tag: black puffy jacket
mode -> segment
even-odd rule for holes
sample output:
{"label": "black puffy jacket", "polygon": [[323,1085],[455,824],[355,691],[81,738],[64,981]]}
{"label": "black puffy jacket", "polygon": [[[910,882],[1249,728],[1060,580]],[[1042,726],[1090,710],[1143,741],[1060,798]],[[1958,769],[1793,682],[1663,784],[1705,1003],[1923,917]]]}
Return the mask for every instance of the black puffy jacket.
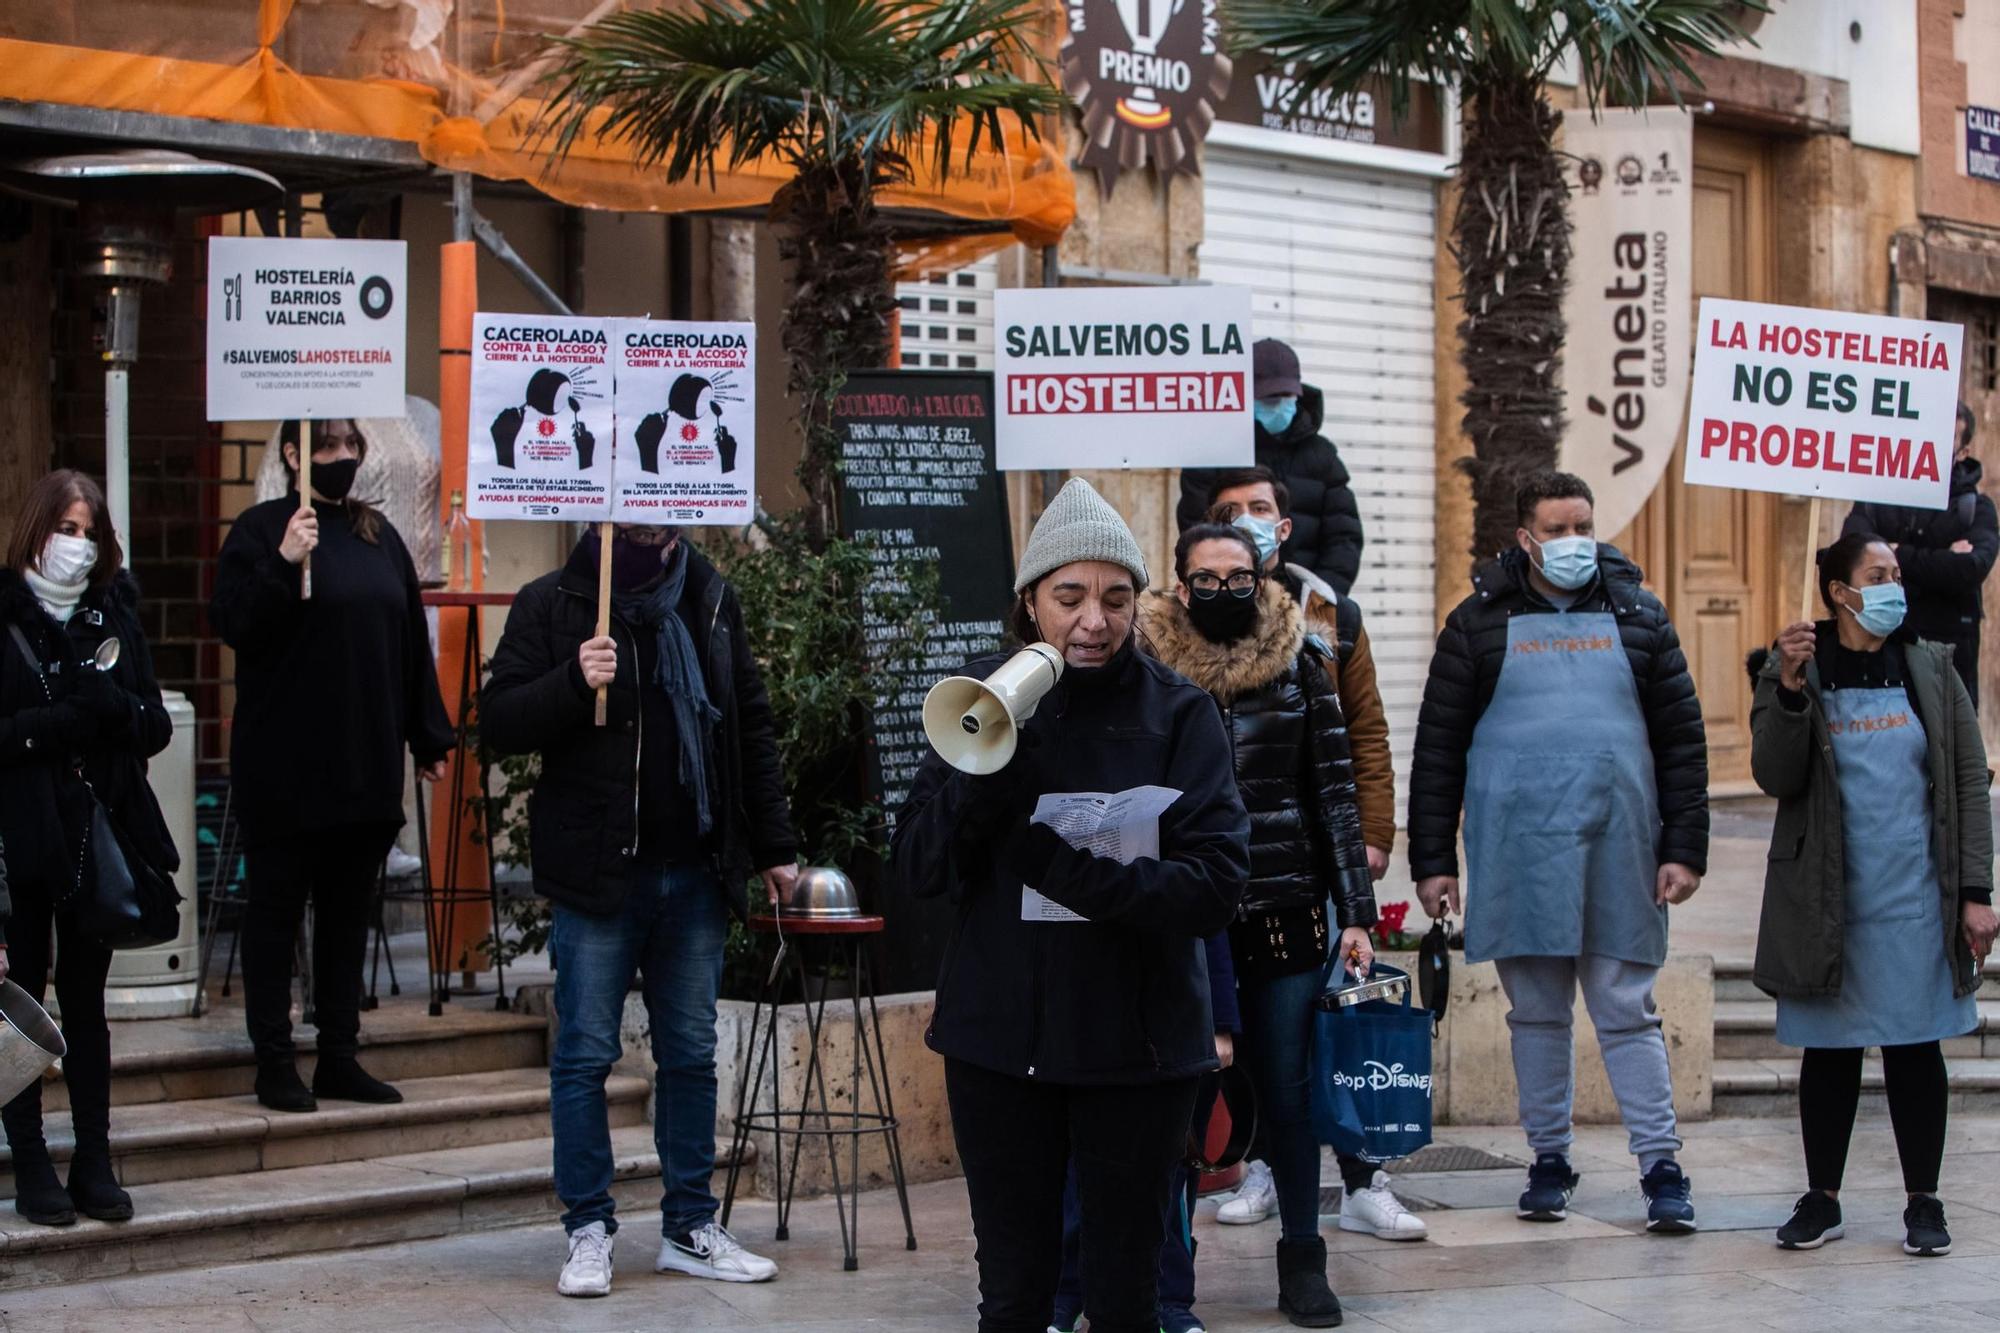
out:
{"label": "black puffy jacket", "polygon": [[[122,570],[108,586],[86,590],[66,628],[44,613],[20,573],[0,567],[0,836],[13,896],[68,892],[74,884],[89,798],[74,773],[77,760],[98,797],[136,849],[153,867],[170,872],[178,868],[180,858],[146,778],[148,760],[166,749],[173,735],[137,612],[138,586]],[[104,637],[118,637],[122,652],[109,677],[121,707],[98,716],[75,700],[78,676]],[[39,673],[21,652],[7,626],[20,627],[41,665]],[[0,890],[0,941],[10,905],[5,890]]]}
{"label": "black puffy jacket", "polygon": [[[1919,637],[1952,644],[1976,636],[1983,616],[1982,586],[2000,556],[2000,519],[1992,500],[1978,490],[1984,471],[1976,459],[1963,459],[1954,464],[1948,508],[1933,510],[1862,502],[1854,507],[1844,525],[1842,533],[1871,532],[1894,544],[1908,599],[1908,625]],[[1949,548],[1962,539],[1973,548],[1967,552],[1954,552]]]}
{"label": "black puffy jacket", "polygon": [[1142,604],[1142,626],[1161,660],[1215,696],[1230,736],[1235,776],[1250,822],[1250,877],[1238,912],[1241,917],[1322,903],[1331,891],[1339,927],[1373,925],[1376,915],[1344,715],[1331,664],[1307,644],[1301,608],[1274,579],[1260,585],[1258,626],[1234,644],[1219,644],[1201,636],[1176,596],[1151,593]]}
{"label": "black puffy jacket", "polygon": [[[596,635],[596,583],[573,562],[566,568],[533,580],[516,595],[479,701],[482,739],[499,754],[541,753],[543,771],[529,802],[535,891],[568,908],[598,915],[615,914],[626,902],[638,843],[640,736],[655,734],[646,717],[672,706],[650,679],[641,689],[634,629],[614,613],[610,626],[619,651],[604,728],[594,726],[594,692],[585,685],[578,659],[580,645]],[[714,732],[716,836],[710,853],[739,916],[747,910],[747,879],[752,870],[793,862],[797,854],[768,694],[749,645],[737,596],[720,572],[694,548],[683,543],[689,564],[682,602],[710,701],[723,715]]]}
{"label": "black puffy jacket", "polygon": [[[1323,395],[1316,386],[1306,385],[1300,394],[1296,415],[1282,435],[1275,437],[1255,425],[1255,463],[1271,468],[1290,492],[1293,532],[1281,549],[1282,561],[1303,565],[1346,596],[1358,577],[1364,542],[1363,528],[1349,474],[1335,446],[1320,434],[1324,411]],[[1215,469],[1183,470],[1176,531],[1182,531],[1205,517],[1214,480],[1221,472]]]}
{"label": "black puffy jacket", "polygon": [[[1218,1067],[1203,939],[1232,922],[1248,868],[1247,821],[1230,765],[1228,742],[1211,696],[1129,644],[1105,668],[1066,671],[1025,725],[1016,759],[993,778],[971,779],[931,753],[919,769],[893,835],[892,870],[911,897],[949,896],[958,908],[941,964],[928,1044],[940,1054],[1004,1073],[1062,1084],[1136,1084],[1188,1077]],[[1159,855],[1124,864],[1073,847],[1047,827],[1027,822],[1041,793],[1117,792],[1150,784],[1182,793],[1159,820]],[[1087,919],[1082,922],[1023,921],[1024,884]],[[998,653],[968,664],[962,673],[983,679],[1008,658]]]}
{"label": "black puffy jacket", "polygon": [[[1468,755],[1476,727],[1493,695],[1506,657],[1509,620],[1516,615],[1557,613],[1529,583],[1526,553],[1512,548],[1474,574],[1474,592],[1452,611],[1439,637],[1424,692],[1416,737],[1408,816],[1411,874],[1416,878],[1459,874],[1457,847]],[[1599,578],[1580,594],[1571,611],[1615,614],[1651,739],[1661,823],[1659,858],[1705,872],[1709,831],[1707,750],[1700,706],[1679,640],[1662,604],[1641,586],[1641,571],[1612,546],[1598,544]],[[1550,732],[1560,734],[1563,718],[1549,718]]]}

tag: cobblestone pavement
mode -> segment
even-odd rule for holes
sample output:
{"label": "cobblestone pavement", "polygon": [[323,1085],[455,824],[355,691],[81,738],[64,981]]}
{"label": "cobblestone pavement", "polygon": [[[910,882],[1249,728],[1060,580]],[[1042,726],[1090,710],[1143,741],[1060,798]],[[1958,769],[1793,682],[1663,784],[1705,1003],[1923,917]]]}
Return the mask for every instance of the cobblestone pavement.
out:
{"label": "cobblestone pavement", "polygon": [[[1957,1247],[1950,1258],[1923,1261],[1901,1255],[1899,1180],[1888,1122],[1864,1119],[1857,1131],[1844,1200],[1848,1237],[1814,1253],[1780,1253],[1770,1239],[1802,1185],[1795,1123],[1780,1118],[1690,1124],[1683,1159],[1693,1181],[1703,1231],[1685,1239],[1646,1236],[1635,1170],[1616,1126],[1580,1129],[1575,1162],[1584,1178],[1569,1222],[1543,1226],[1516,1221],[1511,1206],[1522,1176],[1514,1169],[1402,1177],[1397,1186],[1425,1207],[1431,1240],[1397,1245],[1324,1227],[1349,1328],[1492,1333],[1619,1328],[1787,1329],[1818,1333],[1847,1328],[2000,1329],[2000,1117],[1962,1117],[1952,1125],[1943,1190]],[[801,1202],[787,1243],[771,1242],[771,1206],[752,1202],[736,1216],[738,1235],[785,1266],[774,1284],[734,1287],[653,1274],[650,1218],[634,1216],[620,1238],[614,1295],[602,1301],[563,1300],[552,1290],[564,1248],[556,1223],[410,1244],[0,1295],[0,1324],[10,1333],[166,1330],[397,1333],[402,1330],[881,1330],[890,1333],[973,1328],[977,1293],[969,1223],[961,1183],[949,1180],[914,1190],[919,1251],[904,1251],[891,1192],[863,1196],[861,1271],[844,1274],[831,1202]],[[1260,1333],[1289,1327],[1275,1311],[1275,1225],[1220,1227],[1207,1200],[1198,1219],[1200,1312],[1217,1333]],[[1439,1140],[1520,1159],[1524,1150],[1514,1129],[1450,1127]]]}

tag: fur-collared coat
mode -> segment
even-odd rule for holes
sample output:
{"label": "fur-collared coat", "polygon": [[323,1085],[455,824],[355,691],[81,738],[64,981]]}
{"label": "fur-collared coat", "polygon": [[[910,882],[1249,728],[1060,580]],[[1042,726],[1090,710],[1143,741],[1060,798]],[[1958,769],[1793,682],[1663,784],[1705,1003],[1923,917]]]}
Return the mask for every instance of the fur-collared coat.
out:
{"label": "fur-collared coat", "polygon": [[1239,789],[1250,818],[1250,878],[1239,909],[1240,917],[1315,904],[1331,891],[1338,926],[1368,926],[1376,920],[1345,719],[1331,663],[1307,641],[1302,609],[1274,580],[1263,580],[1258,591],[1258,621],[1249,635],[1233,643],[1215,643],[1199,634],[1176,596],[1154,593],[1142,601],[1141,624],[1159,659],[1215,697],[1228,730]]}

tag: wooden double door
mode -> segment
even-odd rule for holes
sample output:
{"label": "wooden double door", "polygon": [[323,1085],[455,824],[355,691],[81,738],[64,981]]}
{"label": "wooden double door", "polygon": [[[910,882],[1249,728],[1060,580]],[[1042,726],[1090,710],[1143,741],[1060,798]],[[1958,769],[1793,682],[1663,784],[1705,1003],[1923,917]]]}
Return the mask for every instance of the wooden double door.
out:
{"label": "wooden double door", "polygon": [[[1739,783],[1749,779],[1749,715],[1751,692],[1744,664],[1749,651],[1768,642],[1779,603],[1773,542],[1779,498],[1773,495],[1682,485],[1684,434],[1683,442],[1660,485],[1632,525],[1611,540],[1641,564],[1649,586],[1666,604],[1683,641],[1707,727],[1711,783]],[[1772,299],[1772,226],[1771,173],[1763,144],[1754,138],[1698,127],[1695,134],[1691,301],[1710,296],[1759,301]]]}

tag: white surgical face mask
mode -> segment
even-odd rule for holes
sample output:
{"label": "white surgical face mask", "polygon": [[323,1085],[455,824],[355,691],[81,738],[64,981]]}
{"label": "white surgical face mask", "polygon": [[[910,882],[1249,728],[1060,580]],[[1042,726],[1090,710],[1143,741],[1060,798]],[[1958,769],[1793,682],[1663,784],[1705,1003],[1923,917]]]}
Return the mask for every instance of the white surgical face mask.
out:
{"label": "white surgical face mask", "polygon": [[95,567],[98,559],[98,549],[95,541],[58,532],[49,535],[36,570],[43,577],[56,584],[74,585],[83,583]]}

